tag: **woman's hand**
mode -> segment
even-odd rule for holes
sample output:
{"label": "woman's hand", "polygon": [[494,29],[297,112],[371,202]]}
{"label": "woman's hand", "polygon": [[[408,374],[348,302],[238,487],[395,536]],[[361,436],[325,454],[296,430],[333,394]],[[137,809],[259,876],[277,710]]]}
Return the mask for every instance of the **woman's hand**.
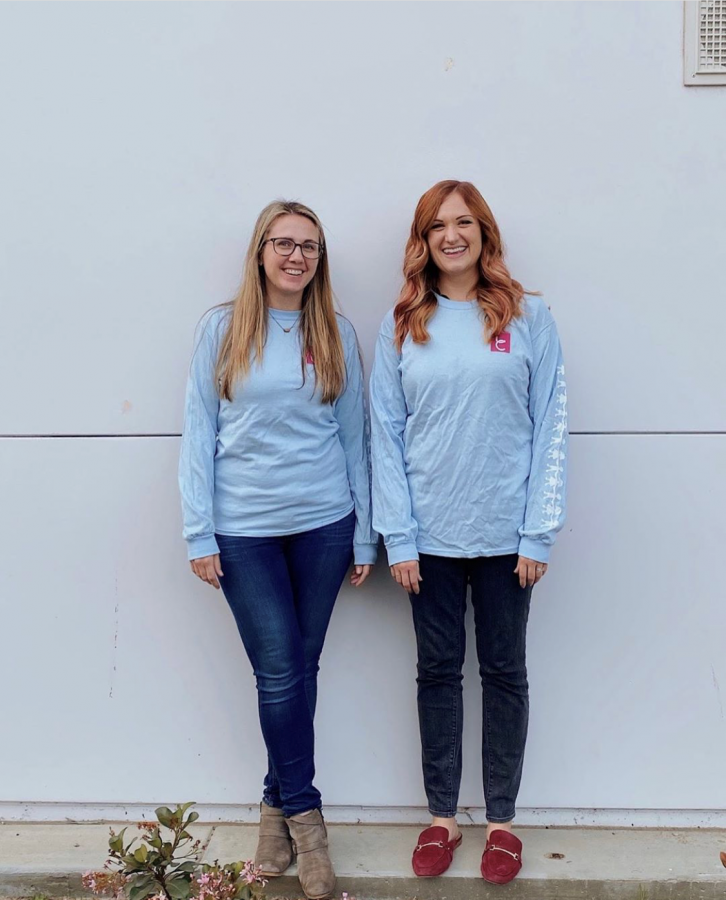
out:
{"label": "woman's hand", "polygon": [[519,556],[517,565],[514,571],[519,577],[520,586],[523,588],[536,584],[544,575],[547,571],[548,565],[523,556]]}
{"label": "woman's hand", "polygon": [[412,560],[398,563],[390,567],[392,577],[409,593],[419,594],[419,582],[422,581],[419,570],[419,564],[418,560]]}
{"label": "woman's hand", "polygon": [[373,566],[369,564],[361,565],[355,564],[350,577],[350,582],[352,586],[359,587],[363,584],[370,574]]}
{"label": "woman's hand", "polygon": [[190,562],[191,568],[194,574],[202,580],[211,585],[216,589],[220,588],[218,577],[223,577],[219,554],[212,555],[195,559]]}

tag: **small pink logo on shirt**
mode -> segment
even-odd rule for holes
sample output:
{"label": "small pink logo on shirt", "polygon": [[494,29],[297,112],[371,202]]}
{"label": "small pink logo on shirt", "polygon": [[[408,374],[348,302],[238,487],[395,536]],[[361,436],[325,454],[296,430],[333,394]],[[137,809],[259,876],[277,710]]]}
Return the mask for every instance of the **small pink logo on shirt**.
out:
{"label": "small pink logo on shirt", "polygon": [[505,332],[493,337],[490,343],[491,351],[494,352],[510,353],[511,345],[511,337],[510,333]]}
{"label": "small pink logo on shirt", "polygon": [[305,361],[307,365],[314,365],[314,360],[311,352],[307,350]]}

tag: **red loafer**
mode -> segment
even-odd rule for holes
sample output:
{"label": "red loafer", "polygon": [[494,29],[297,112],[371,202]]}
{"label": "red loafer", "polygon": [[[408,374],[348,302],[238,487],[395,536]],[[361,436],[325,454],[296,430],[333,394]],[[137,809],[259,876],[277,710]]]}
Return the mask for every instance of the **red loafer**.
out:
{"label": "red loafer", "polygon": [[496,884],[505,884],[513,880],[522,867],[522,843],[513,833],[504,830],[498,829],[492,832],[486,844],[481,863],[481,875],[488,882]]}
{"label": "red loafer", "polygon": [[441,875],[448,869],[453,859],[454,850],[460,845],[462,838],[461,832],[454,840],[449,840],[448,828],[440,826],[431,826],[420,833],[417,845],[413,852],[412,859],[412,865],[415,875],[423,877],[429,877]]}

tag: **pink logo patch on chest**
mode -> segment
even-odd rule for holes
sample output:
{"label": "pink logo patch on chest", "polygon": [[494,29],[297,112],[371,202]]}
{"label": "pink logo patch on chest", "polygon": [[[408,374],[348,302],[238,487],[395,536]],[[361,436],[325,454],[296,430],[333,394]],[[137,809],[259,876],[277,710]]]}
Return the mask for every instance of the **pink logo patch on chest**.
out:
{"label": "pink logo patch on chest", "polygon": [[511,334],[506,332],[493,337],[490,343],[490,347],[492,352],[510,353],[511,347]]}
{"label": "pink logo patch on chest", "polygon": [[307,365],[314,365],[314,360],[311,352],[307,350],[305,361]]}

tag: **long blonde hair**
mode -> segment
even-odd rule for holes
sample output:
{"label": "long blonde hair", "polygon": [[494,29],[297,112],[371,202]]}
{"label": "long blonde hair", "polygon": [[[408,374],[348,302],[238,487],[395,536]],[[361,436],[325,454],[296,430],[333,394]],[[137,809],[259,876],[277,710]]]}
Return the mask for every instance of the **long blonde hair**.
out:
{"label": "long blonde hair", "polygon": [[308,219],[318,228],[321,253],[314,277],[304,290],[299,325],[301,340],[301,370],[304,383],[306,371],[306,358],[313,357],[316,385],[321,387],[323,403],[332,403],[343,390],[345,378],[345,362],[342,342],[336,319],[333,295],[322,225],[313,211],[300,202],[279,200],[268,204],[259,215],[246,255],[242,282],[236,297],[226,305],[231,311],[226,332],[222,340],[214,376],[222,399],[232,400],[235,381],[249,374],[253,358],[260,363],[263,357],[268,325],[264,270],[261,263],[261,254],[264,242],[272,224],[282,215],[299,215]]}
{"label": "long blonde hair", "polygon": [[520,283],[512,278],[504,261],[504,249],[499,229],[491,209],[473,183],[453,180],[445,180],[437,183],[421,197],[416,208],[409,238],[406,245],[403,270],[405,281],[394,310],[395,330],[394,342],[399,352],[406,337],[410,333],[414,343],[425,343],[430,339],[426,325],[436,310],[436,292],[439,272],[430,255],[427,239],[427,235],[444,200],[454,192],[460,195],[479,224],[482,236],[482,252],[479,264],[479,281],[477,289],[477,302],[485,317],[485,335],[487,340],[504,331],[511,320],[521,315],[523,295],[536,293],[524,289]]}

